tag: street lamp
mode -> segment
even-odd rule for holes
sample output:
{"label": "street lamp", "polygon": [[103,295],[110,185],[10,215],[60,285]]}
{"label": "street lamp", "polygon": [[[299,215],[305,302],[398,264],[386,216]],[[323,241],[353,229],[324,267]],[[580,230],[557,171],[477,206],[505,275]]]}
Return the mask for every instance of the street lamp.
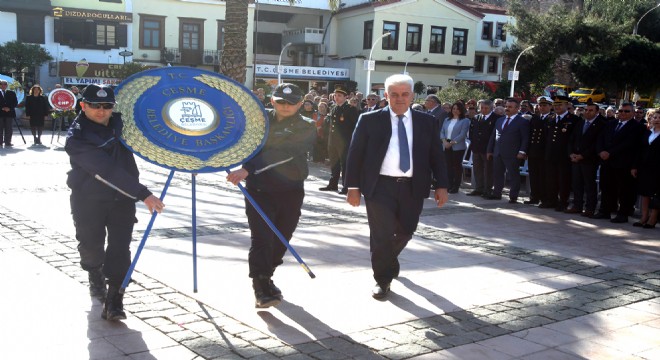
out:
{"label": "street lamp", "polygon": [[371,79],[372,63],[371,64],[372,54],[374,49],[377,43],[381,41],[384,38],[391,35],[391,32],[386,32],[377,39],[374,42],[371,48],[368,60],[368,62],[366,84],[365,94],[370,94],[371,92],[371,88],[370,90],[371,85],[370,83]]}
{"label": "street lamp", "polygon": [[286,48],[292,44],[293,43],[289,42],[283,47],[279,56],[278,66],[277,70],[278,74],[278,85],[281,84],[281,75],[283,68],[282,70],[281,62],[282,56]]}
{"label": "street lamp", "polygon": [[408,74],[407,70],[407,66],[410,58],[415,55],[419,54],[421,52],[415,52],[408,56],[408,57],[405,64],[403,74],[406,75]]}
{"label": "street lamp", "polygon": [[517,64],[522,54],[527,51],[530,50],[536,46],[534,45],[533,45],[526,48],[522,51],[521,51],[516,60],[514,64],[510,92],[510,97],[514,97],[515,77],[517,65]]}
{"label": "street lamp", "polygon": [[[648,14],[657,8],[660,7],[660,3],[657,4],[657,5],[650,9],[641,16],[635,25],[632,33],[634,36],[637,35],[639,25],[642,19]],[[624,101],[628,101],[629,93],[628,88],[628,84],[625,85],[624,96]]]}

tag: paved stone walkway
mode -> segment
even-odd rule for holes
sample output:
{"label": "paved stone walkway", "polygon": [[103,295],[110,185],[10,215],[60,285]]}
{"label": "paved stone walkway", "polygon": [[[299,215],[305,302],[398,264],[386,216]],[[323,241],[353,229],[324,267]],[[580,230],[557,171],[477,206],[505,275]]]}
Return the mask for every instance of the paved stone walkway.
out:
{"label": "paved stone walkway", "polygon": [[[301,221],[293,244],[319,278],[310,280],[289,255],[275,278],[285,294],[285,300],[278,308],[256,311],[245,272],[249,236],[240,193],[217,173],[197,176],[199,210],[198,242],[200,290],[196,293],[190,290],[190,174],[177,174],[166,199],[167,211],[157,219],[125,297],[130,319],[120,324],[99,320],[100,304],[86,295],[86,273],[77,266],[78,256],[69,218],[65,177],[67,159],[64,152],[48,148],[36,150],[20,147],[0,150],[0,168],[9,184],[0,190],[0,269],[11,278],[0,304],[10,311],[5,324],[7,345],[0,352],[2,358],[187,359],[660,359],[660,234],[655,230],[639,230],[627,224],[616,226],[526,206],[472,199],[461,193],[450,197],[450,203],[440,210],[427,203],[415,237],[402,256],[402,272],[388,301],[379,302],[369,298],[371,283],[368,256],[368,231],[363,208],[349,208],[340,196],[315,191],[327,174],[324,168],[313,164]],[[141,162],[143,177],[152,190],[161,188],[167,171]],[[142,209],[135,238],[140,240],[149,215]]]}

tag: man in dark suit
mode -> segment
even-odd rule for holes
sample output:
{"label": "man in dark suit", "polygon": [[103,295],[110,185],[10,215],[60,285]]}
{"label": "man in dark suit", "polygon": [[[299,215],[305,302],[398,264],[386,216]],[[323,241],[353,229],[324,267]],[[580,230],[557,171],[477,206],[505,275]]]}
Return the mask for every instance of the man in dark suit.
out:
{"label": "man in dark suit", "polygon": [[593,218],[602,219],[610,219],[610,210],[618,208],[616,217],[610,220],[614,223],[624,223],[628,221],[628,216],[633,212],[636,195],[635,180],[631,173],[638,151],[644,130],[644,126],[636,121],[629,121],[633,118],[634,106],[630,103],[622,103],[618,110],[618,121],[608,123],[600,134],[597,144],[598,155],[601,160],[601,178],[602,194],[600,210]]}
{"label": "man in dark suit", "polygon": [[486,99],[479,101],[480,114],[476,115],[474,119],[471,120],[468,137],[470,141],[470,150],[472,153],[472,171],[474,172],[475,186],[473,191],[466,194],[469,196],[486,196],[490,195],[493,185],[493,171],[492,167],[493,161],[487,159],[487,148],[496,120],[499,116],[493,112],[493,104],[491,100]]}
{"label": "man in dark suit", "polygon": [[550,208],[554,207],[556,211],[563,211],[567,209],[570,192],[571,178],[571,162],[566,152],[568,147],[569,138],[579,118],[569,111],[569,105],[571,105],[567,96],[556,96],[552,98],[555,115],[554,121],[546,121],[546,149],[545,153],[546,197],[539,206],[541,208]]}
{"label": "man in dark suit", "polygon": [[[599,115],[599,106],[590,102],[585,108],[584,117],[578,121],[572,134],[569,140],[568,154],[572,164],[572,175],[573,205],[564,212],[572,214],[581,214],[586,217],[593,216],[596,208],[597,200],[597,186],[596,182],[597,170],[599,164],[596,147],[598,137],[607,122],[604,117]],[[584,203],[584,197],[586,193],[586,203]],[[585,205],[583,214],[583,204]]]}
{"label": "man in dark suit", "polygon": [[362,113],[370,112],[379,109],[378,103],[379,103],[380,98],[377,94],[373,93],[372,93],[367,96],[366,101],[366,105],[363,109]]}
{"label": "man in dark suit", "polygon": [[353,131],[356,125],[359,114],[357,108],[350,105],[347,97],[348,93],[346,89],[343,85],[336,85],[334,94],[335,104],[331,109],[327,117],[329,133],[328,144],[328,149],[331,171],[331,177],[327,186],[318,189],[321,191],[337,191],[340,179],[343,187],[339,194],[347,194],[347,189],[344,183],[346,167],[347,152]]}
{"label": "man in dark suit", "polygon": [[7,90],[8,82],[5,80],[0,80],[0,146],[3,142],[5,147],[12,147],[13,145],[11,141],[13,131],[13,127],[16,116],[15,109],[18,103],[16,94],[11,90]]}
{"label": "man in dark suit", "polygon": [[448,200],[448,182],[444,157],[437,123],[431,115],[409,109],[414,97],[412,77],[398,73],[387,78],[385,82],[385,95],[390,105],[378,111],[362,115],[355,130],[349,149],[346,179],[348,189],[347,202],[353,206],[359,206],[362,193],[365,198],[370,231],[371,264],[377,284],[373,289],[372,296],[377,299],[384,299],[389,292],[392,279],[397,277],[399,272],[398,256],[411,238],[417,226],[425,198],[429,198],[429,188],[435,178],[435,199],[439,208]]}
{"label": "man in dark suit", "polygon": [[432,94],[426,97],[424,105],[428,113],[432,115],[436,120],[438,124],[439,129],[442,129],[443,124],[444,120],[448,117],[448,113],[442,108],[440,99],[436,95]]}
{"label": "man in dark suit", "polygon": [[518,196],[521,182],[520,175],[520,162],[525,159],[529,143],[529,121],[519,114],[519,102],[515,99],[511,98],[506,100],[505,107],[505,116],[497,120],[489,141],[487,157],[493,159],[493,169],[494,187],[492,195],[488,196],[487,199],[498,200],[502,198],[502,190],[504,186],[505,178],[505,170],[510,180],[510,186],[509,203],[516,203]]}
{"label": "man in dark suit", "polygon": [[530,199],[523,204],[535,205],[545,199],[545,141],[546,123],[549,121],[554,121],[554,116],[551,112],[552,108],[552,100],[546,96],[541,96],[537,99],[540,115],[533,114],[530,120],[530,142],[528,150],[528,168],[530,192]]}

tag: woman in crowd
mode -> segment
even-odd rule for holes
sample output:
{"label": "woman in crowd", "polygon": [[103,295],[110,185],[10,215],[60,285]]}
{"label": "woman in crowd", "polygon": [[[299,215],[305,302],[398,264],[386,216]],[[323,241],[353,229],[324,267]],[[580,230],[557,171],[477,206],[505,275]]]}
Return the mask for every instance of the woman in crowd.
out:
{"label": "woman in crowd", "polygon": [[470,124],[470,120],[466,116],[466,109],[462,102],[456,102],[452,105],[450,116],[444,121],[440,135],[440,137],[443,142],[447,167],[449,182],[448,193],[457,193],[462,180],[462,162],[465,151],[467,147],[466,139]]}
{"label": "woman in crowd", "polygon": [[43,94],[43,89],[38,85],[34,85],[30,90],[25,102],[25,110],[26,116],[29,120],[32,134],[34,138],[34,145],[41,145],[41,137],[44,127],[45,118],[51,110],[47,98]]}
{"label": "woman in crowd", "polygon": [[637,178],[638,184],[638,191],[641,198],[641,218],[639,222],[633,223],[633,226],[649,229],[654,228],[658,219],[658,214],[660,207],[660,109],[654,109],[649,120],[649,128],[642,139],[642,149],[639,154],[635,167],[631,171],[632,175]]}
{"label": "woman in crowd", "polygon": [[327,140],[328,136],[327,127],[325,123],[326,118],[328,111],[328,106],[326,102],[320,102],[318,105],[318,111],[315,119],[317,131],[317,138],[313,150],[313,154],[312,158],[314,162],[320,163],[324,163],[327,157],[327,149],[328,145]]}

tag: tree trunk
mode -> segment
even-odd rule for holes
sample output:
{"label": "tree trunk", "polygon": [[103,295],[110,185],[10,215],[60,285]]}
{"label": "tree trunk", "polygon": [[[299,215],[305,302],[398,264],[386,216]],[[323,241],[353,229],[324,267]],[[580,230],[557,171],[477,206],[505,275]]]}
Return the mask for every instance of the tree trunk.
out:
{"label": "tree trunk", "polygon": [[220,70],[222,74],[231,78],[242,84],[245,84],[246,74],[247,40],[248,10],[249,0],[232,0],[226,2],[225,40],[220,67]]}

